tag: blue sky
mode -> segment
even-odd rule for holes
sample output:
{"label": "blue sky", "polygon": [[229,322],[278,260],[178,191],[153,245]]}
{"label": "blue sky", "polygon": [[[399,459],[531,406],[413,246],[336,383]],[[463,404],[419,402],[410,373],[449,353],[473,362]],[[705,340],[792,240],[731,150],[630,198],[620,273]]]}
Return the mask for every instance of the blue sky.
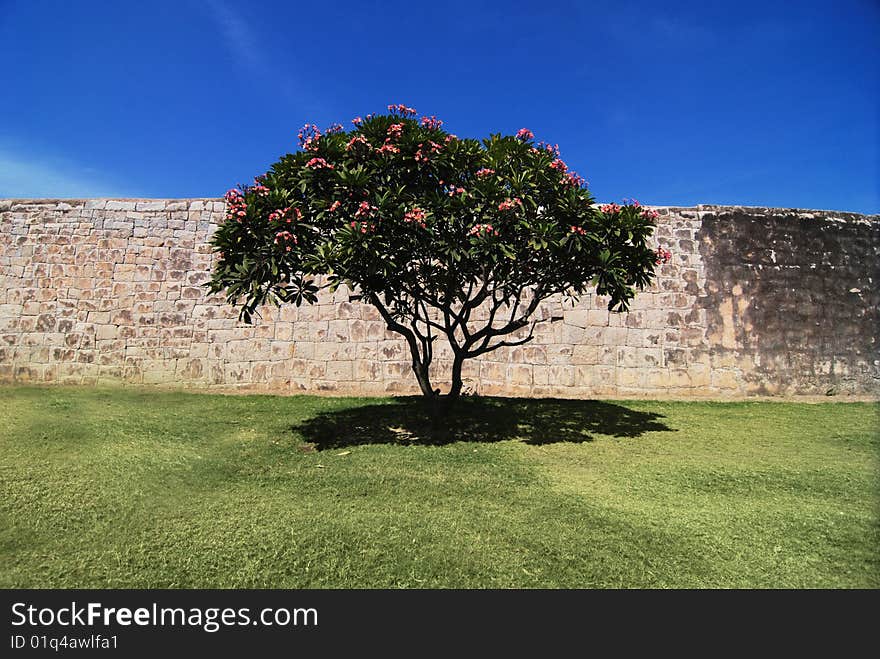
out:
{"label": "blue sky", "polygon": [[479,2],[248,2],[236,0],[114,1],[0,0],[0,197],[217,197],[237,182],[247,182],[296,145],[296,132],[305,121],[325,125],[383,109],[389,103],[405,103],[447,122],[444,127],[461,136],[476,137],[528,127],[541,139],[561,145],[563,158],[589,181],[594,195],[602,202],[634,197],[647,204],[721,203],[880,212],[880,3],[873,0],[693,2]]}

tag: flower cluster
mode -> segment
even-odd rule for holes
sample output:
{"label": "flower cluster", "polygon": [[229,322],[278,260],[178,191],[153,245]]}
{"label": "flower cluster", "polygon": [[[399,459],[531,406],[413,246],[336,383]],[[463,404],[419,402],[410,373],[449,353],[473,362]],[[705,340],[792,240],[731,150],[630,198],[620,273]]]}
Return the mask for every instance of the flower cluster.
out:
{"label": "flower cluster", "polygon": [[416,224],[422,228],[426,228],[426,222],[425,224],[426,215],[425,211],[419,207],[415,207],[405,213],[403,218],[405,222]]}
{"label": "flower cluster", "polygon": [[490,168],[486,168],[484,167],[477,171],[475,174],[478,178],[482,178],[487,177],[493,174],[495,174],[495,170]]}
{"label": "flower cluster", "polygon": [[400,153],[400,149],[391,142],[391,138],[386,138],[384,144],[376,151],[379,153],[389,153],[393,154]]}
{"label": "flower cluster", "polygon": [[[294,218],[299,222],[302,218],[302,212],[297,208],[286,207],[286,208],[273,211],[269,214],[268,218],[270,222],[280,222],[285,221],[289,224]],[[291,210],[293,211],[292,216],[291,215]]]}
{"label": "flower cluster", "polygon": [[544,142],[539,142],[539,148],[544,150],[553,155],[558,157],[560,153],[560,148],[558,144],[551,145]]}
{"label": "flower cluster", "polygon": [[354,215],[356,217],[371,216],[378,211],[377,207],[370,204],[366,201],[361,201]]}
{"label": "flower cluster", "polygon": [[358,231],[363,234],[374,231],[376,227],[374,223],[352,221],[349,226],[356,231]]}
{"label": "flower cluster", "polygon": [[319,128],[314,124],[305,124],[298,133],[298,139],[301,147],[306,150],[317,150],[317,142],[322,134]]}
{"label": "flower cluster", "polygon": [[568,167],[567,167],[566,163],[557,157],[554,161],[550,163],[549,167],[558,171],[563,172],[567,171]]}
{"label": "flower cluster", "polygon": [[419,143],[418,148],[414,156],[415,162],[425,163],[429,162],[429,155],[438,153],[442,148],[443,146],[433,141],[428,141],[428,147],[431,153],[431,154],[424,153],[424,143]]}
{"label": "flower cluster", "polygon": [[444,140],[447,144],[454,141],[457,141],[458,139],[457,135],[453,134],[449,134]]}
{"label": "flower cluster", "polygon": [[476,224],[469,230],[468,235],[471,236],[498,236],[499,234],[497,230],[495,230],[491,224]]}
{"label": "flower cluster", "polygon": [[[456,195],[462,195],[466,193],[465,188],[459,186],[459,187],[451,184],[444,187],[444,189],[449,196],[452,197]],[[443,184],[442,180],[440,183]]]}
{"label": "flower cluster", "polygon": [[335,123],[333,124],[327,128],[327,133],[329,134],[333,134],[338,133],[343,131],[343,127],[340,123]]}
{"label": "flower cluster", "polygon": [[617,213],[621,210],[620,206],[614,203],[606,204],[600,206],[601,212],[605,214],[612,215]]}
{"label": "flower cluster", "polygon": [[526,128],[521,128],[516,134],[517,139],[525,141],[529,140],[534,138],[534,135],[532,131]]}
{"label": "flower cluster", "polygon": [[562,183],[565,185],[569,185],[575,187],[580,187],[586,183],[585,179],[576,173],[572,171],[573,172],[568,172],[563,176]]}
{"label": "flower cluster", "polygon": [[359,127],[363,121],[363,120],[359,115],[351,120],[351,122],[354,126]]}
{"label": "flower cluster", "polygon": [[275,236],[274,244],[278,245],[281,244],[285,244],[285,251],[291,251],[291,245],[289,244],[291,241],[295,244],[299,243],[298,242],[297,237],[289,231],[286,230],[282,231],[278,231]]}
{"label": "flower cluster", "polygon": [[509,198],[501,202],[498,206],[498,210],[503,212],[506,211],[515,210],[522,207],[522,203],[521,199],[517,197],[518,198],[509,199]]}
{"label": "flower cluster", "polygon": [[335,200],[328,208],[329,213],[330,212],[334,212],[341,206],[341,202],[339,200]]}
{"label": "flower cluster", "polygon": [[270,192],[269,188],[261,184],[257,184],[250,189],[259,196],[267,196]]}
{"label": "flower cluster", "polygon": [[404,125],[403,123],[396,123],[390,125],[387,131],[387,137],[396,141],[396,140],[400,139]]}
{"label": "flower cluster", "polygon": [[309,168],[316,169],[334,169],[334,166],[326,161],[324,158],[316,157],[311,159],[307,162],[305,166]]}
{"label": "flower cluster", "polygon": [[408,107],[402,104],[391,104],[387,106],[389,112],[393,114],[395,113],[399,114],[403,116],[414,116],[416,113],[416,109]]}
{"label": "flower cluster", "polygon": [[642,217],[649,220],[656,220],[659,216],[659,212],[655,210],[651,209],[644,209],[641,213]]}
{"label": "flower cluster", "polygon": [[345,148],[348,151],[352,150],[357,145],[362,145],[369,148],[370,144],[366,138],[360,135],[358,135],[350,139]]}
{"label": "flower cluster", "polygon": [[662,247],[657,247],[656,254],[655,263],[659,265],[667,263],[671,260],[672,254],[670,251],[666,250]]}
{"label": "flower cluster", "polygon": [[227,218],[236,220],[240,223],[246,215],[247,205],[243,195],[238,189],[230,189],[224,196],[227,203]]}
{"label": "flower cluster", "polygon": [[574,233],[580,235],[585,235],[586,233],[585,228],[573,225],[570,228],[570,233]]}
{"label": "flower cluster", "polygon": [[420,122],[422,126],[427,128],[430,130],[438,130],[443,123],[443,121],[438,119],[434,116],[429,117],[423,116]]}

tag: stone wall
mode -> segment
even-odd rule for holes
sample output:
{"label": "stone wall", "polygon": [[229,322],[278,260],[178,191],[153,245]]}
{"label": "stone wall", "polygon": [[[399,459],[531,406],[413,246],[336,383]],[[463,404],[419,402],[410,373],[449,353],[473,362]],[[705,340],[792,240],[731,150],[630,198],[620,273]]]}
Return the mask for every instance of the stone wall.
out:
{"label": "stone wall", "polygon": [[[541,305],[535,341],[522,347],[501,349],[465,365],[466,388],[484,394],[580,397],[651,396],[673,397],[826,394],[880,395],[880,344],[878,340],[880,218],[849,213],[732,207],[699,206],[695,208],[661,208],[655,239],[674,254],[651,289],[639,294],[629,314],[608,313],[605,300],[589,294],[573,305],[557,300]],[[319,305],[265,310],[257,326],[244,326],[220,297],[204,294],[212,260],[208,239],[223,214],[223,201],[210,199],[185,200],[0,200],[0,382],[95,384],[127,383],[282,392],[416,393],[404,341],[386,330],[374,309],[350,300],[346,289],[322,295]],[[434,361],[441,372],[447,372],[449,355],[440,350]]]}

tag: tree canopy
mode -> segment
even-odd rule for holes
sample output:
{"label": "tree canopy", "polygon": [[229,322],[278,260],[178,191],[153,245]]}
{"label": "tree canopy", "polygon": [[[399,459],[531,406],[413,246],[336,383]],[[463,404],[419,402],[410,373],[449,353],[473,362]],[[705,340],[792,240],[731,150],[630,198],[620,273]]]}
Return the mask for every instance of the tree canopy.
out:
{"label": "tree canopy", "polygon": [[625,310],[636,292],[651,282],[656,264],[669,256],[648,246],[657,213],[634,202],[597,206],[584,180],[566,166],[558,146],[535,142],[533,132],[524,128],[513,135],[494,134],[483,140],[459,138],[443,129],[443,122],[430,115],[417,120],[414,108],[391,104],[387,113],[354,118],[350,132],[338,124],[323,130],[308,124],[299,133],[300,150],[285,155],[251,184],[227,192],[227,214],[211,240],[218,257],[209,287],[215,292],[224,291],[230,304],[241,304],[241,318],[249,323],[260,304],[311,303],[317,300],[319,274],[330,288],[345,283],[378,309],[388,328],[402,335],[410,349],[413,370],[425,395],[436,395],[427,375],[437,337],[445,337],[453,352],[451,397],[460,394],[462,361],[505,346],[519,345],[532,339],[532,316],[540,302],[555,294],[579,295],[592,290],[609,298],[609,310]]}

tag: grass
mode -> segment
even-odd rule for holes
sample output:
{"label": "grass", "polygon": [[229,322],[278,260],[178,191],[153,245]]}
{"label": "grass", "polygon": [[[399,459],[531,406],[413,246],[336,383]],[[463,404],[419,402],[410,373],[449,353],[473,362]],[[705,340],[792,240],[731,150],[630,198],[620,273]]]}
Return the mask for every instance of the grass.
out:
{"label": "grass", "polygon": [[880,453],[877,403],[790,404],[786,403],[624,402],[465,399],[451,422],[432,426],[412,399],[239,396],[59,388],[0,387],[0,587],[439,588],[544,587],[880,588]]}

